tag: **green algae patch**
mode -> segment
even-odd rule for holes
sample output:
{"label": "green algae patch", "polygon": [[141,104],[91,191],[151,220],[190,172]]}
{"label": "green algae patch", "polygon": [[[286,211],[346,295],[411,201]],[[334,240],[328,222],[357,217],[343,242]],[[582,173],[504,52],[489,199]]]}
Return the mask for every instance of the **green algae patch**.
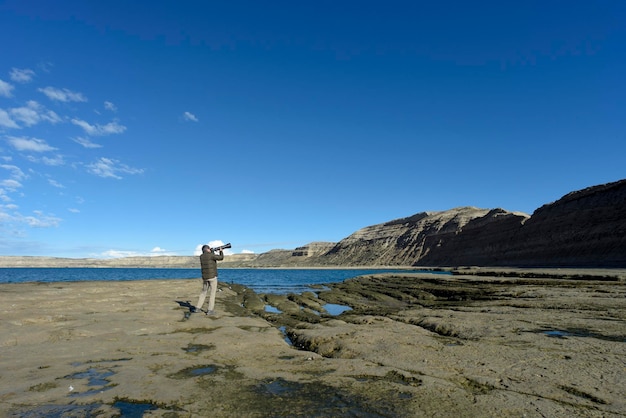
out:
{"label": "green algae patch", "polygon": [[181,370],[175,373],[168,375],[169,378],[174,379],[186,379],[191,378],[213,374],[218,370],[218,366],[210,364],[208,365],[198,365],[189,367]]}
{"label": "green algae patch", "polygon": [[214,344],[207,345],[203,344],[194,344],[190,343],[186,346],[188,347],[183,347],[182,350],[189,354],[196,355],[206,351],[212,350],[216,349]]}
{"label": "green algae patch", "polygon": [[46,382],[48,383],[43,383],[35,385],[29,388],[29,391],[36,392],[44,392],[58,387],[58,384],[53,382]]}

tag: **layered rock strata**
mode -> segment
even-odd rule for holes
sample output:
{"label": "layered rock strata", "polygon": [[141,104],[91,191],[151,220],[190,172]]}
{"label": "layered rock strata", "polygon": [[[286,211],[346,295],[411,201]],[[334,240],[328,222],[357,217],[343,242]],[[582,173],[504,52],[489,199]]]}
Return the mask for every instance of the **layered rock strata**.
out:
{"label": "layered rock strata", "polygon": [[505,266],[542,266],[617,267],[626,266],[626,179],[616,182],[589,188],[568,194],[555,202],[543,206],[535,211],[532,216],[518,212],[511,212],[501,209],[486,210],[469,207],[452,209],[444,212],[422,213],[406,218],[364,228],[341,241],[330,251],[320,258],[320,263],[358,265],[363,264],[390,265],[441,266],[476,265]]}

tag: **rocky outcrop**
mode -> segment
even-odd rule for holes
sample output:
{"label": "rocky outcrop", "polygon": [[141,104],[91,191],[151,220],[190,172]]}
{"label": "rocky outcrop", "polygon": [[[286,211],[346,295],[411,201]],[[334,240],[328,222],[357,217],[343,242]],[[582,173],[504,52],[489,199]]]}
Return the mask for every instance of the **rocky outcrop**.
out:
{"label": "rocky outcrop", "polygon": [[502,244],[499,252],[501,259],[492,265],[545,266],[584,266],[588,267],[603,266],[626,267],[626,179],[617,182],[591,187],[568,194],[555,202],[542,206],[523,224],[512,238]]}
{"label": "rocky outcrop", "polygon": [[326,253],[334,247],[335,243],[329,242],[314,242],[304,246],[298,247],[290,254],[294,257],[314,257],[322,255]]}
{"label": "rocky outcrop", "polygon": [[506,261],[507,247],[520,227],[530,218],[527,214],[519,212],[511,212],[501,209],[493,209],[481,217],[474,218],[460,230],[426,237],[426,244],[430,250],[414,264],[425,265],[451,266],[456,265],[498,265]]}
{"label": "rocky outcrop", "polygon": [[430,252],[433,246],[438,245],[441,237],[457,234],[472,220],[485,216],[490,210],[471,207],[462,207],[446,211],[418,213],[410,217],[394,220],[386,223],[365,227],[339,242],[326,254],[319,259],[320,263],[332,265],[413,265]]}
{"label": "rocky outcrop", "polygon": [[496,266],[525,266],[626,267],[626,179],[617,182],[596,186],[570,193],[555,202],[542,206],[530,218],[527,214],[496,209],[491,210],[468,207],[441,212],[421,213],[411,217],[363,228],[340,242],[319,261],[324,264],[446,266],[471,265]]}

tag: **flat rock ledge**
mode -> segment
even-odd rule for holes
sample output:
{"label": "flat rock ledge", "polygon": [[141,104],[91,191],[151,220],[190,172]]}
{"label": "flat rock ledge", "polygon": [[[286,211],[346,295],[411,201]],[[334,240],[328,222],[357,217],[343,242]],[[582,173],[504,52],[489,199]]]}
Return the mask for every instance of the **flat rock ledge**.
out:
{"label": "flat rock ledge", "polygon": [[257,294],[242,286],[220,282],[215,315],[190,312],[200,290],[200,280],[166,280],[0,284],[1,325],[0,330],[0,417],[108,417],[131,416],[158,417],[280,417],[284,416],[425,417],[494,417],[511,416],[626,417],[626,284],[623,271],[557,273],[474,269],[447,274],[413,274],[400,272],[361,277],[291,295]]}

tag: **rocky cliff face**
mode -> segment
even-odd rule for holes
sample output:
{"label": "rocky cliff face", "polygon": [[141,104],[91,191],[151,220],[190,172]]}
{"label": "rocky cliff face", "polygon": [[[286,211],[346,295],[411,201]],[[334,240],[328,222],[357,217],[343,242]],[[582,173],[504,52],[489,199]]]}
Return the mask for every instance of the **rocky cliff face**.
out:
{"label": "rocky cliff face", "polygon": [[500,265],[505,253],[503,249],[512,238],[516,231],[529,219],[529,215],[519,212],[511,212],[501,209],[494,209],[486,212],[483,216],[477,217],[468,222],[463,228],[456,231],[426,237],[426,244],[430,250],[414,263],[417,265],[431,265],[446,266],[469,265]]}
{"label": "rocky cliff face", "polygon": [[592,187],[570,193],[555,202],[543,206],[536,211],[515,233],[509,240],[500,239],[497,265],[544,266],[591,266],[622,267],[626,266],[626,180]]}
{"label": "rocky cliff face", "polygon": [[557,201],[543,206],[530,215],[497,209],[458,208],[443,212],[424,213],[382,224],[363,228],[340,242],[319,260],[322,264],[448,266],[471,265],[494,266],[537,266],[626,267],[626,180],[593,187],[570,193]]}
{"label": "rocky cliff face", "polygon": [[326,253],[334,247],[335,243],[329,242],[314,242],[302,247],[298,247],[290,254],[294,257],[307,257],[305,258],[313,257],[317,257],[322,255]]}
{"label": "rocky cliff face", "polygon": [[400,219],[377,225],[369,226],[357,231],[353,234],[337,243],[329,252],[321,257],[319,261],[323,264],[336,265],[412,265],[429,253],[433,245],[437,245],[439,240],[435,238],[457,233],[472,220],[484,216],[489,210],[470,207],[464,207],[440,212],[425,212],[416,214],[410,217]]}

